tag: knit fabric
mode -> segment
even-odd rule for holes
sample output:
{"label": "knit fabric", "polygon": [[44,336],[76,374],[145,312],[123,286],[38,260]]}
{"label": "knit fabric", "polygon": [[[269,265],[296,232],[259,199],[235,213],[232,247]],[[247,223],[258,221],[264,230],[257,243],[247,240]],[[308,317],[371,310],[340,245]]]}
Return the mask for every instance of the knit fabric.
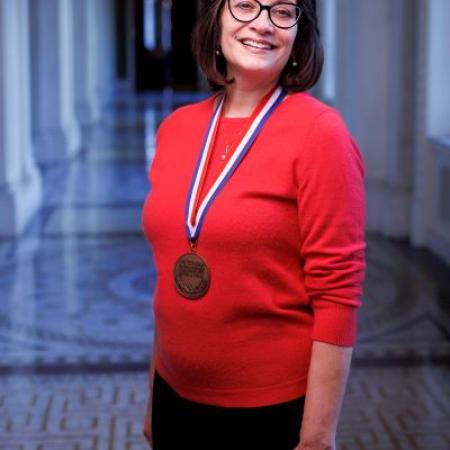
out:
{"label": "knit fabric", "polygon": [[[165,119],[158,129],[155,155],[148,174],[151,188],[143,207],[142,226],[152,249],[157,275],[153,304],[153,309],[158,338],[155,363],[157,370],[178,394],[191,401],[227,407],[253,407],[285,402],[305,394],[313,340],[341,346],[353,346],[356,340],[358,308],[361,304],[365,267],[365,212],[364,163],[359,149],[338,112],[306,93],[295,93],[288,96],[275,110],[251,148],[208,210],[198,240],[197,252],[207,263],[211,272],[211,284],[206,294],[198,300],[189,300],[181,296],[174,287],[173,270],[177,258],[190,250],[185,229],[185,211],[187,196],[204,137],[213,109],[214,97],[178,109]],[[208,176],[205,185],[211,184],[219,169],[217,165]],[[213,156],[217,161],[224,149],[218,146]]]}

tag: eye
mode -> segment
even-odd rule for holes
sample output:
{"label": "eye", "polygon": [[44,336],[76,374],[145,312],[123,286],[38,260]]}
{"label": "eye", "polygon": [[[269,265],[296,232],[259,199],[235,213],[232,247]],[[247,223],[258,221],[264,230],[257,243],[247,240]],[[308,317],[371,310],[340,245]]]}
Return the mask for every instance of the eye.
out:
{"label": "eye", "polygon": [[278,6],[274,8],[273,7],[272,14],[281,19],[288,19],[295,18],[296,13],[296,9],[294,7],[284,6]]}
{"label": "eye", "polygon": [[253,2],[247,1],[239,1],[233,6],[236,8],[238,8],[244,11],[250,11],[254,10],[256,6],[255,5]]}

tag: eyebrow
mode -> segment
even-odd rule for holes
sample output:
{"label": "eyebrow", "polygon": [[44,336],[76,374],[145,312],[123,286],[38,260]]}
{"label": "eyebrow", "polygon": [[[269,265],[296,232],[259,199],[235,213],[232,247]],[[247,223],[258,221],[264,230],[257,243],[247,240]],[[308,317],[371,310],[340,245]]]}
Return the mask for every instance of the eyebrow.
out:
{"label": "eyebrow", "polygon": [[272,3],[273,4],[266,5],[261,2],[259,2],[265,6],[272,6],[280,4],[285,4],[294,6],[298,6],[298,4],[293,2],[291,2],[287,0],[279,0]]}

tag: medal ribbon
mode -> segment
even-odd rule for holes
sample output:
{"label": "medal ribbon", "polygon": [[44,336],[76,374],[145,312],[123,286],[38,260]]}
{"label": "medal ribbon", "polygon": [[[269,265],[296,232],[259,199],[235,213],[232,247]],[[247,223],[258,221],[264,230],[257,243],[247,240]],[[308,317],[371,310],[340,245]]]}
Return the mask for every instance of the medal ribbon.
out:
{"label": "medal ribbon", "polygon": [[[274,91],[263,99],[253,113],[247,124],[248,128],[242,139],[237,145],[236,150],[231,157],[206,195],[199,208],[195,217],[193,216],[200,192],[200,187],[204,179],[206,173],[207,167],[213,148],[219,121],[224,104],[225,94],[220,100],[215,110],[209,123],[200,154],[194,173],[187,199],[185,211],[186,221],[186,230],[189,241],[193,241],[197,240],[207,211],[217,195],[224,186],[248,151],[270,116],[279,104],[283,101],[287,94],[281,87],[277,87]],[[194,222],[190,219],[196,219]]]}

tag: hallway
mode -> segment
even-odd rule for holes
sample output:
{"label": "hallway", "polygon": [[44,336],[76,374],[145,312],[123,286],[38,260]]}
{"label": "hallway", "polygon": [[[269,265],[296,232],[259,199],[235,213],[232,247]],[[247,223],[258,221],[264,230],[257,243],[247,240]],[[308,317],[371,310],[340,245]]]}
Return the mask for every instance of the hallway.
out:
{"label": "hallway", "polygon": [[[151,305],[155,274],[150,250],[141,230],[140,213],[149,184],[145,173],[151,158],[155,127],[172,108],[200,98],[205,94],[168,94],[125,97],[110,104],[100,125],[94,127],[81,152],[70,162],[47,166],[43,173],[43,207],[20,239],[0,239],[0,352],[0,449],[55,450],[77,449],[134,450],[147,448],[140,432],[146,394],[146,372],[150,355],[152,331]],[[368,233],[368,266],[362,307],[359,313],[359,333],[338,433],[339,449],[404,450],[447,450],[450,446],[450,316],[450,269],[428,251],[414,249],[401,241],[393,241]]]}

